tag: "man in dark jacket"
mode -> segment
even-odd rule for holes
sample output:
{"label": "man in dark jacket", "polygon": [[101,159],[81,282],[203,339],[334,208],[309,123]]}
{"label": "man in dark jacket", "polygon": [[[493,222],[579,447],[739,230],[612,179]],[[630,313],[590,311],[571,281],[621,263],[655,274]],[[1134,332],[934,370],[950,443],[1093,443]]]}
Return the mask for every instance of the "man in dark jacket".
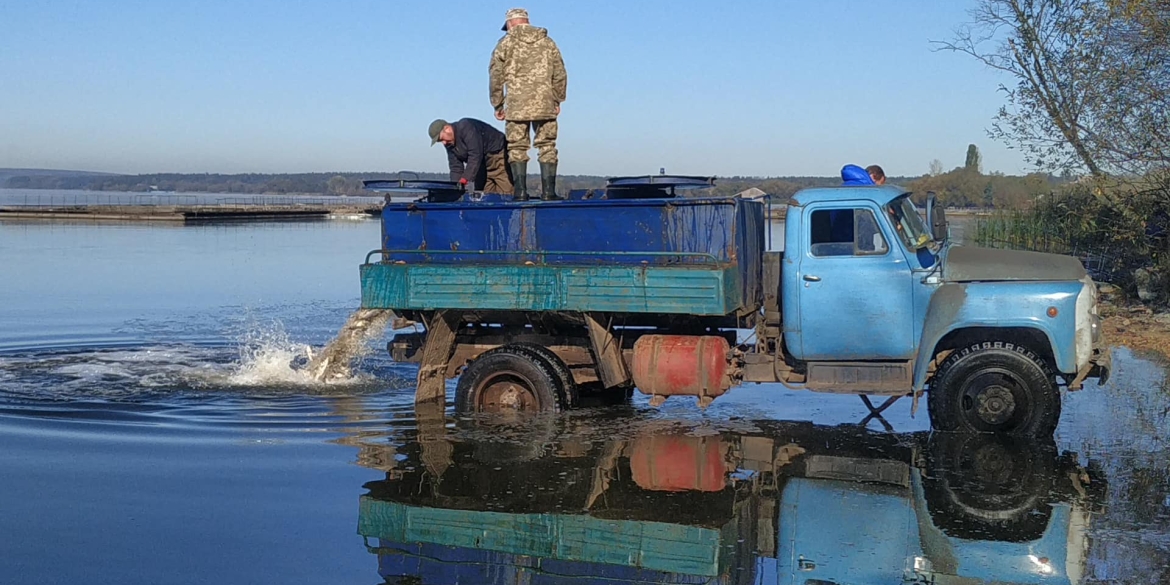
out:
{"label": "man in dark jacket", "polygon": [[433,145],[440,141],[447,150],[451,180],[466,185],[470,184],[476,190],[492,193],[513,193],[511,172],[507,163],[506,148],[507,144],[504,134],[484,121],[468,118],[464,118],[452,123],[439,119],[433,121],[428,129]]}

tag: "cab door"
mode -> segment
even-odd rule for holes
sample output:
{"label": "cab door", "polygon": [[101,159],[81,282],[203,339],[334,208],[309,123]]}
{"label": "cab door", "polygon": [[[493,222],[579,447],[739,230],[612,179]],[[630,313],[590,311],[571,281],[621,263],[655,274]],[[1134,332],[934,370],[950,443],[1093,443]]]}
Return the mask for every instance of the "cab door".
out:
{"label": "cab door", "polygon": [[805,252],[800,257],[797,279],[803,360],[809,361],[906,360],[913,357],[913,321],[912,272],[900,243],[891,236],[888,223],[878,207],[870,203],[835,203],[809,207],[804,229]]}

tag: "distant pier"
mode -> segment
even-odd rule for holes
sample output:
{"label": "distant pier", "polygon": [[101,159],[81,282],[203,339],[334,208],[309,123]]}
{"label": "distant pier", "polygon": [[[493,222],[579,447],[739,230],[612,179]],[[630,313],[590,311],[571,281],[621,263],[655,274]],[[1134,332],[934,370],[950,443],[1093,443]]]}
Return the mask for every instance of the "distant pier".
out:
{"label": "distant pier", "polygon": [[325,205],[312,204],[270,205],[243,204],[237,205],[212,204],[206,205],[76,205],[54,206],[0,206],[0,219],[41,220],[126,221],[146,221],[191,223],[198,222],[299,220],[326,219],[332,216],[380,216],[381,204],[365,203],[353,205],[331,204]]}

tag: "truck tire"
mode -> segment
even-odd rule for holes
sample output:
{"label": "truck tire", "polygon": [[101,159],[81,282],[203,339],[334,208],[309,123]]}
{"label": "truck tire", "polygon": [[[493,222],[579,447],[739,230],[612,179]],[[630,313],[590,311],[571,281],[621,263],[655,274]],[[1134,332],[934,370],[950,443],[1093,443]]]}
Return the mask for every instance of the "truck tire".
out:
{"label": "truck tire", "polygon": [[1060,416],[1061,399],[1053,374],[1041,359],[1025,347],[1005,342],[982,342],[956,350],[941,363],[929,387],[928,410],[932,428],[944,431],[1001,433],[1010,435],[1047,437],[1053,434]]}
{"label": "truck tire", "polygon": [[523,346],[506,345],[481,353],[463,372],[456,387],[455,408],[457,413],[504,412],[558,412],[564,407],[561,380],[554,367],[537,353]]}
{"label": "truck tire", "polygon": [[544,346],[535,343],[521,342],[507,345],[510,347],[522,348],[530,351],[544,360],[553,370],[560,382],[561,391],[560,396],[562,405],[567,408],[573,408],[579,404],[579,391],[571,371],[561,358],[553,351]]}

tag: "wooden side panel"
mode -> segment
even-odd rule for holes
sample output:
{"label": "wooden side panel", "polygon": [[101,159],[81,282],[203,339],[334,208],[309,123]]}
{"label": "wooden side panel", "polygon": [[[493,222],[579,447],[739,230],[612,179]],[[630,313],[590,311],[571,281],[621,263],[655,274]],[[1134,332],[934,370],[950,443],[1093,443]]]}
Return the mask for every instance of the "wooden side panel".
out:
{"label": "wooden side panel", "polygon": [[743,282],[734,265],[715,268],[677,267],[615,267],[498,265],[462,266],[424,264],[369,264],[361,266],[362,308],[380,308],[428,310],[437,309],[606,312],[683,314],[721,316],[735,312],[741,305]]}

